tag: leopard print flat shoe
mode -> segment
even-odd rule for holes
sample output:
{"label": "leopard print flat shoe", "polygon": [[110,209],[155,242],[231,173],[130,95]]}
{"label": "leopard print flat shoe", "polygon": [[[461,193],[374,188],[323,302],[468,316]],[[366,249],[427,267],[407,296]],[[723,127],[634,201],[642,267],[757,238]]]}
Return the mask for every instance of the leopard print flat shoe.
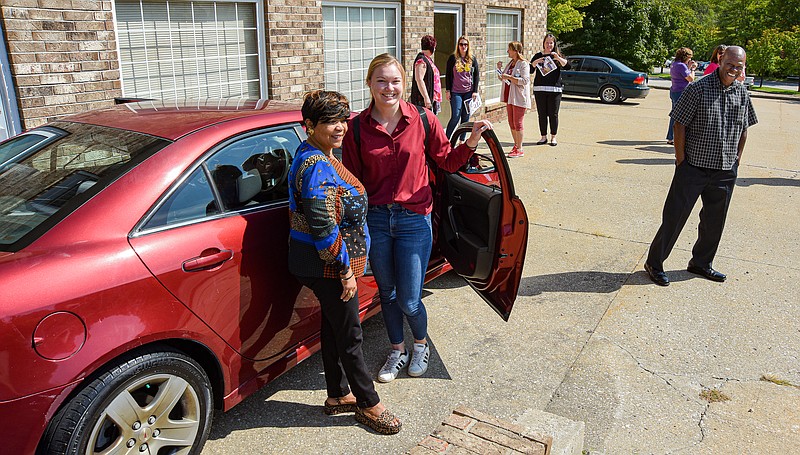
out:
{"label": "leopard print flat shoe", "polygon": [[342,403],[341,398],[333,398],[336,400],[336,404],[331,404],[326,400],[324,404],[324,413],[327,415],[335,415],[343,413],[352,412],[357,412],[358,408],[356,403]]}
{"label": "leopard print flat shoe", "polygon": [[355,419],[359,422],[369,427],[375,431],[381,434],[391,435],[399,433],[402,427],[402,422],[392,413],[387,408],[375,419],[372,418],[359,408],[355,414]]}

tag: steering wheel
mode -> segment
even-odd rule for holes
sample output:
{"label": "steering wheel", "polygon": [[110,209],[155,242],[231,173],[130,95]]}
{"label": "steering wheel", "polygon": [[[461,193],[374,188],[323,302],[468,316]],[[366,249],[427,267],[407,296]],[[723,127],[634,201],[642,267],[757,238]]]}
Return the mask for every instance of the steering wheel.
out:
{"label": "steering wheel", "polygon": [[260,174],[262,179],[262,192],[268,192],[281,187],[288,177],[290,156],[288,151],[283,148],[273,148],[268,151],[257,156],[254,163]]}

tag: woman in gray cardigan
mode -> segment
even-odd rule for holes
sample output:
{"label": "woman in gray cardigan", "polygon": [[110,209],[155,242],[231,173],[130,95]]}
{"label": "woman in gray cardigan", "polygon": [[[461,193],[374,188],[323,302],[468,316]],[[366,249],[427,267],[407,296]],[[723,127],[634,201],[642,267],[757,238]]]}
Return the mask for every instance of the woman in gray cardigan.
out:
{"label": "woman in gray cardigan", "polygon": [[509,42],[507,52],[510,60],[503,70],[503,61],[497,61],[498,78],[504,82],[501,95],[501,101],[507,103],[507,115],[509,124],[514,142],[514,146],[508,156],[513,158],[525,156],[522,150],[523,134],[523,120],[526,110],[531,107],[530,92],[530,66],[522,54],[522,44],[517,41]]}

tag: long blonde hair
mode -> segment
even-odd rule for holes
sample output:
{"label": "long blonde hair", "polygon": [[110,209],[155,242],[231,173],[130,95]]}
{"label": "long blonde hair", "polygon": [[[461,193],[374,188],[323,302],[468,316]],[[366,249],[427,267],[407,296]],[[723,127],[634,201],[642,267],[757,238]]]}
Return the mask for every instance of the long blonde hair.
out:
{"label": "long blonde hair", "polygon": [[461,56],[459,50],[459,44],[462,40],[467,42],[467,50],[464,57],[464,61],[471,64],[473,60],[473,56],[471,48],[471,43],[466,35],[461,35],[458,39],[453,54],[457,61]]}

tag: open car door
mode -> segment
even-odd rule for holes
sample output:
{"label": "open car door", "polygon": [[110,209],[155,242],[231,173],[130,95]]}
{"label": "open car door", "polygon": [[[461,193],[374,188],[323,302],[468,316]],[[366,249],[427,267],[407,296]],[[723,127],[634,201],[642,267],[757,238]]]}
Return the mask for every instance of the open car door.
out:
{"label": "open car door", "polygon": [[[483,133],[481,142],[471,160],[456,173],[450,174],[439,171],[437,176],[438,246],[442,254],[458,274],[465,278],[469,285],[507,322],[516,298],[523,270],[528,234],[528,221],[524,205],[515,193],[511,172],[502,148],[494,131],[488,130]],[[468,135],[472,127],[472,122],[461,124],[453,134],[451,141],[455,142],[462,132]]]}

